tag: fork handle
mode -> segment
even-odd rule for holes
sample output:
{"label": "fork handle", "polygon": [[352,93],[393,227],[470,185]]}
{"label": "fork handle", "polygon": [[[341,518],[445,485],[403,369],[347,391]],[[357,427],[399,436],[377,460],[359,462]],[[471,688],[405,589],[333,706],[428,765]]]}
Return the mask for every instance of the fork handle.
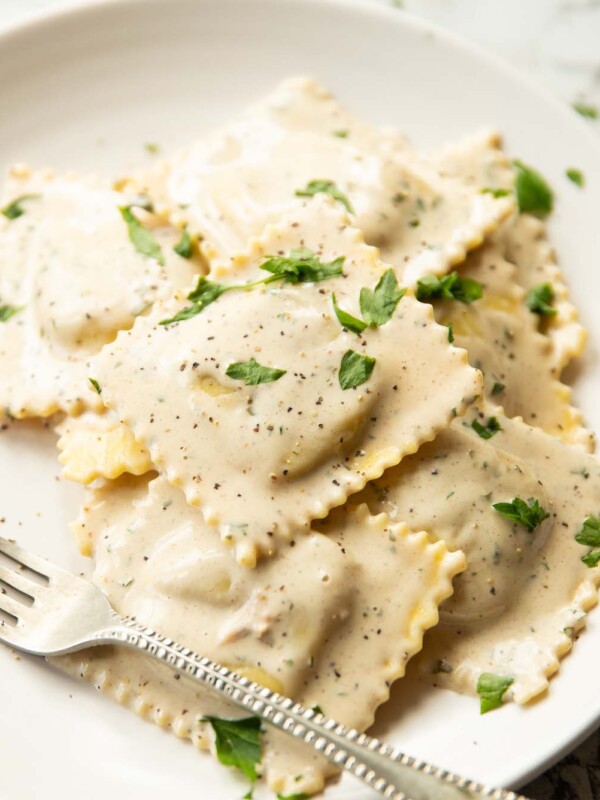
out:
{"label": "fork handle", "polygon": [[270,725],[305,743],[324,756],[337,767],[350,773],[390,800],[484,800],[528,800],[514,792],[485,786],[414,758],[375,739],[304,707],[290,699],[246,679],[160,634],[128,618],[114,614],[114,625],[97,634],[93,643],[116,643],[140,650],[173,669],[202,684],[208,689],[263,720]]}

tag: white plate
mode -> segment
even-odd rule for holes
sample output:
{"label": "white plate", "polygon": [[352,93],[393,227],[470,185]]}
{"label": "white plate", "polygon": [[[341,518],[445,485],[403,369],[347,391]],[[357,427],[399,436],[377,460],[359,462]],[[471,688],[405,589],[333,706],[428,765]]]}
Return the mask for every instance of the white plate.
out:
{"label": "white plate", "polygon": [[[396,10],[371,3],[301,0],[147,0],[140,2],[108,3],[47,17],[9,31],[0,37],[0,161],[23,160],[64,169],[119,171],[149,161],[142,144],[157,141],[165,148],[181,143],[237,114],[251,100],[270,90],[279,78],[309,73],[336,91],[344,102],[376,123],[396,123],[420,145],[439,144],[486,124],[498,124],[512,153],[538,166],[554,186],[559,201],[551,225],[563,266],[592,335],[584,370],[578,377],[576,396],[596,430],[600,428],[600,407],[592,401],[600,386],[598,359],[600,275],[597,232],[600,203],[600,145],[575,115],[498,61]],[[34,660],[20,660],[0,647],[0,797],[7,800],[85,796],[87,800],[104,800],[108,796],[162,800],[166,794],[221,800],[237,799],[246,791],[243,782],[185,744]],[[600,615],[592,613],[589,629],[566,660],[545,701],[526,709],[510,706],[481,718],[476,701],[399,682],[393,702],[379,718],[377,732],[415,754],[481,780],[504,785],[518,785],[568,749],[600,720],[600,697],[597,691],[597,656],[600,646]],[[2,531],[64,564],[80,567],[66,528],[79,496],[77,488],[58,481],[52,435],[21,425],[0,435],[0,516],[7,518]],[[372,796],[349,779],[327,792],[333,800]],[[563,173],[570,165],[584,169],[589,184],[583,192],[568,182]]]}

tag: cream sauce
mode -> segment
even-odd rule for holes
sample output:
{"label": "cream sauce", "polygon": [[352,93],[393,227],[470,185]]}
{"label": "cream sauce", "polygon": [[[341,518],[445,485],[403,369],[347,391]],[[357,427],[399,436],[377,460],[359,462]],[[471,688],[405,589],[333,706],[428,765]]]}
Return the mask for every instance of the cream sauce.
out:
{"label": "cream sauce", "polygon": [[[228,292],[193,318],[168,326],[157,324],[181,308],[181,300],[162,305],[105,349],[89,366],[103,388],[103,400],[131,427],[137,440],[149,450],[153,461],[173,483],[182,487],[191,505],[201,506],[207,523],[218,526],[225,541],[235,546],[239,561],[253,567],[259,554],[273,555],[280,539],[289,539],[297,527],[306,529],[311,519],[324,517],[330,509],[431,438],[480,393],[480,374],[466,365],[466,353],[448,345],[446,329],[434,323],[431,309],[408,295],[401,299],[391,320],[358,336],[342,328],[332,309],[332,292],[343,309],[357,316],[360,287],[374,287],[385,269],[342,212],[326,199],[314,198],[281,225],[272,228],[236,261],[235,282],[253,281],[268,253],[288,253],[298,246],[310,247],[326,263],[344,255],[344,276],[313,284],[272,284],[246,292]],[[356,389],[342,390],[338,378],[342,357],[349,349],[377,360],[371,377]],[[287,371],[279,380],[249,387],[225,374],[229,365],[253,359],[266,366]]]}
{"label": "cream sauce", "polygon": [[138,176],[134,184],[144,187],[175,220],[185,221],[204,238],[203,247],[209,260],[221,264],[246,245],[249,238],[260,234],[267,223],[275,221],[301,201],[294,194],[315,180],[333,181],[347,198],[367,242],[382,249],[382,257],[409,281],[429,272],[441,273],[463,260],[467,251],[479,245],[513,209],[512,198],[495,198],[465,184],[461,179],[441,175],[434,164],[409,147],[394,130],[373,128],[351,116],[327,91],[310,79],[286,80],[275,92],[245,114],[242,119],[193,144],[146,175]]}
{"label": "cream sauce", "polygon": [[[299,536],[280,550],[277,559],[264,561],[252,572],[236,564],[216,533],[165,479],[129,478],[93,491],[75,528],[92,542],[95,565],[94,581],[102,588],[117,611],[150,622],[164,634],[311,707],[318,704],[326,714],[362,730],[372,723],[376,707],[388,698],[390,683],[404,673],[407,660],[420,649],[423,632],[438,621],[437,607],[452,591],[451,580],[465,566],[462,554],[449,554],[442,543],[432,544],[424,533],[410,534],[404,525],[393,524],[384,516],[370,517],[365,506],[351,513],[333,514],[322,531]],[[99,684],[104,691],[169,725],[179,734],[206,745],[205,733],[198,719],[206,713],[232,717],[232,709],[135,652],[106,648],[55,660],[61,666]],[[276,737],[267,737],[263,766],[272,788],[285,794],[319,790],[329,769],[303,749],[296,753]]]}
{"label": "cream sauce", "polygon": [[[549,676],[558,669],[558,659],[570,649],[574,635],[583,625],[586,611],[596,603],[600,569],[591,570],[580,561],[587,550],[574,540],[586,518],[600,509],[600,465],[597,460],[517,420],[510,420],[495,411],[502,430],[486,441],[469,426],[474,418],[484,424],[494,409],[488,408],[479,417],[471,412],[395,468],[353,500],[367,502],[373,512],[385,511],[392,519],[402,519],[414,530],[424,529],[445,540],[451,550],[460,549],[467,557],[467,570],[457,579],[455,595],[443,605],[440,625],[429,635],[425,652],[418,658],[421,671],[429,680],[455,690],[474,693],[478,677],[483,671],[515,678],[508,694],[518,703],[526,702],[546,688]],[[537,499],[550,516],[530,534],[524,526],[508,521],[491,506],[495,502],[511,502],[516,497]]]}
{"label": "cream sauce", "polygon": [[128,203],[127,197],[94,182],[42,173],[31,175],[26,168],[17,169],[9,185],[5,200],[31,194],[36,195],[23,203],[23,215],[11,220],[0,215],[0,303],[20,307],[20,311],[0,325],[0,356],[3,378],[0,388],[0,406],[13,416],[47,416],[59,410],[76,412],[85,407],[101,408],[101,401],[88,382],[87,359],[113,338],[119,329],[127,328],[159,298],[169,296],[175,287],[187,287],[198,272],[198,263],[180,257],[171,250],[181,234],[142,211],[138,212],[145,225],[155,228],[153,232],[163,251],[166,267],[136,251],[117,207]]}

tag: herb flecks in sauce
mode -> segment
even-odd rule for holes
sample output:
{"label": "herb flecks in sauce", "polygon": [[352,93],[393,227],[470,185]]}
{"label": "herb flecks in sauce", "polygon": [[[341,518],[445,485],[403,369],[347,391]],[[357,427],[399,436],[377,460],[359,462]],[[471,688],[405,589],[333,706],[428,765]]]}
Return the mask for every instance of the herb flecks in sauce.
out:
{"label": "herb flecks in sauce", "polygon": [[573,183],[580,188],[583,188],[585,185],[585,178],[584,173],[580,170],[576,168],[568,168],[565,173],[567,178]]}
{"label": "herb flecks in sauce", "polygon": [[299,197],[312,197],[320,193],[325,193],[344,206],[348,212],[354,214],[355,212],[346,194],[344,194],[334,182],[329,180],[311,180],[304,189],[296,190],[295,194]]}
{"label": "herb flecks in sauce", "polygon": [[182,231],[180,240],[173,247],[174,252],[183,258],[190,259],[193,254],[193,241],[186,227]]}
{"label": "herb flecks in sauce", "polygon": [[119,211],[127,226],[129,238],[137,251],[146,257],[155,259],[161,266],[165,266],[165,260],[160,246],[149,229],[145,227],[133,213],[130,206],[120,206]]}
{"label": "herb flecks in sauce", "polygon": [[23,307],[19,306],[8,305],[0,305],[0,323],[6,322],[21,311]]}
{"label": "herb flecks in sauce", "polygon": [[39,198],[40,194],[24,194],[9,203],[0,210],[0,211],[7,219],[12,220],[18,219],[20,217],[25,213],[25,209],[22,204],[27,201]]}
{"label": "herb flecks in sauce", "polygon": [[531,213],[541,216],[545,216],[553,210],[553,193],[550,187],[541,174],[531,167],[519,160],[514,160],[513,164],[515,171],[515,189],[519,211],[523,213]]}
{"label": "herb flecks in sauce", "polygon": [[530,533],[543,521],[550,516],[535,498],[529,498],[527,502],[516,496],[512,502],[502,502],[493,504],[493,508],[508,519],[524,526]]}
{"label": "herb flecks in sauce", "polygon": [[490,440],[495,434],[501,430],[501,426],[496,417],[491,416],[483,426],[478,420],[473,420],[471,424],[472,429],[484,440]]}
{"label": "herb flecks in sauce", "polygon": [[343,356],[340,365],[338,376],[340,385],[343,390],[354,388],[365,383],[370,377],[376,364],[376,359],[365,355],[362,355],[352,350],[348,350]]}
{"label": "herb flecks in sauce", "polygon": [[529,310],[541,316],[554,316],[557,312],[556,308],[552,307],[555,296],[553,288],[550,283],[543,283],[529,290],[526,300]]}
{"label": "herb flecks in sauce", "polygon": [[501,706],[505,694],[508,689],[514,682],[514,678],[498,676],[491,673],[482,673],[479,678],[477,684],[477,692],[480,697],[480,713],[484,714]]}
{"label": "herb flecks in sauce", "polygon": [[91,385],[96,393],[99,395],[102,393],[102,389],[98,381],[93,378],[89,377],[88,376],[88,380]]}
{"label": "herb flecks in sauce", "polygon": [[594,120],[598,119],[599,112],[597,107],[587,103],[581,101],[577,101],[572,104],[572,108],[579,114],[585,118]]}
{"label": "herb flecks in sauce", "polygon": [[574,537],[579,544],[592,548],[588,552],[580,558],[582,562],[591,568],[598,566],[600,562],[600,518],[593,516],[589,516],[584,522],[581,531]]}

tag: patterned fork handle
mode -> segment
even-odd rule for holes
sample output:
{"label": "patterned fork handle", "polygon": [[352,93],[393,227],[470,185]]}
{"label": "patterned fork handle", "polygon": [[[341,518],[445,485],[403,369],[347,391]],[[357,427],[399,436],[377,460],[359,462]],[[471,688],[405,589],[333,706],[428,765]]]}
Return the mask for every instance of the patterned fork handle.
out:
{"label": "patterned fork handle", "polygon": [[528,800],[514,792],[484,786],[406,755],[369,736],[351,729],[233,673],[227,669],[136,622],[113,613],[114,625],[98,633],[90,643],[119,643],[141,651],[205,686],[248,712],[261,718],[270,725],[311,746],[339,768],[351,773],[390,800],[465,800],[469,798],[495,800]]}

